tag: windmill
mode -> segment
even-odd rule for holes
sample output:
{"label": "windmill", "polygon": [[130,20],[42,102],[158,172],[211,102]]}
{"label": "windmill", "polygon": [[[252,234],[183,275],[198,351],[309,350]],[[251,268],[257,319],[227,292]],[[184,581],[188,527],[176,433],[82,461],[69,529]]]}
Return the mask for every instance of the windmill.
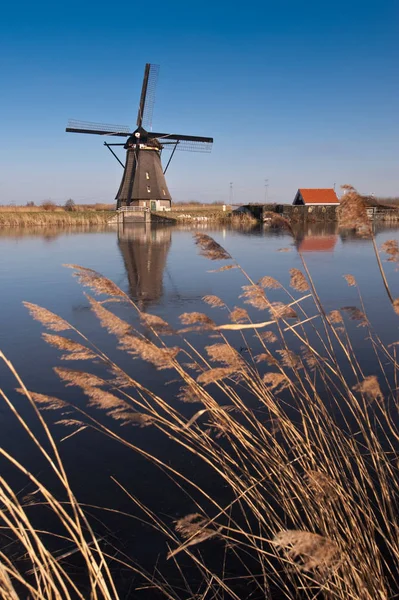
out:
{"label": "windmill", "polygon": [[[141,94],[136,124],[137,128],[132,132],[130,127],[69,120],[66,132],[82,133],[102,136],[127,137],[126,143],[109,143],[104,141],[104,145],[108,148],[124,169],[120,186],[116,196],[117,208],[129,205],[147,207],[153,210],[170,210],[171,202],[171,196],[166,183],[165,174],[176,150],[184,150],[200,152],[210,152],[213,142],[213,138],[150,131],[159,66],[147,63],[145,67]],[[111,147],[122,146],[127,151],[124,165]],[[161,154],[164,149],[172,150],[164,171],[161,162]]]}

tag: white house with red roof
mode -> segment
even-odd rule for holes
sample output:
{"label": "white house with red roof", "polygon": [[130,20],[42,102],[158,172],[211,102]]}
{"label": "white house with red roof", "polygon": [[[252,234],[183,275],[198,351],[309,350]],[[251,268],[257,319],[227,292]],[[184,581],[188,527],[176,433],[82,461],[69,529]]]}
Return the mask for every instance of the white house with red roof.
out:
{"label": "white house with red roof", "polygon": [[339,206],[339,200],[333,188],[299,188],[294,198],[293,205],[306,205],[315,206],[317,205],[322,206],[332,205]]}

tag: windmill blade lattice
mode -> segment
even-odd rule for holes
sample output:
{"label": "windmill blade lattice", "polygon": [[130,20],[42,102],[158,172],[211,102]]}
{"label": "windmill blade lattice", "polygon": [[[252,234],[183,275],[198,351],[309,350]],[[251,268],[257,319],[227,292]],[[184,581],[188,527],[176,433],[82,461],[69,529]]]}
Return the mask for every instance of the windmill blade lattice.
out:
{"label": "windmill blade lattice", "polygon": [[138,127],[143,127],[148,130],[151,128],[152,124],[153,107],[154,107],[156,87],[159,73],[159,65],[147,63],[145,69],[140,102],[138,111],[137,124]]}
{"label": "windmill blade lattice", "polygon": [[155,133],[150,133],[151,137],[156,137],[166,150],[169,146],[172,150],[176,144],[176,150],[183,151],[198,152],[207,153],[211,152],[213,142],[213,138],[175,134]]}
{"label": "windmill blade lattice", "polygon": [[66,130],[67,132],[86,133],[101,135],[113,135],[126,137],[126,136],[130,135],[131,130],[128,126],[122,125],[108,124],[75,120],[71,118],[68,122]]}

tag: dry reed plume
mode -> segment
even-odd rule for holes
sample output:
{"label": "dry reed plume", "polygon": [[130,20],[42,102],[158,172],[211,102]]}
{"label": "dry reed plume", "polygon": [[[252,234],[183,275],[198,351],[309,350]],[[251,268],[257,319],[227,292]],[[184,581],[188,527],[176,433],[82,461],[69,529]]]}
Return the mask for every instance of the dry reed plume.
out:
{"label": "dry reed plume", "polygon": [[368,217],[365,202],[355,189],[352,186],[346,185],[341,187],[344,189],[345,193],[340,202],[339,208],[337,209],[338,215],[338,224],[341,229],[349,229],[356,230],[358,234],[366,236],[371,236],[372,233],[370,220]]}
{"label": "dry reed plume", "polygon": [[300,270],[294,268],[290,270],[291,279],[290,282],[290,286],[296,290],[299,291],[305,291],[309,290],[309,286],[304,275]]}
{"label": "dry reed plume", "polygon": [[324,572],[328,571],[336,566],[340,557],[340,553],[338,548],[332,540],[310,532],[294,530],[286,530],[278,533],[275,537],[273,541],[277,548],[284,549],[286,557],[294,562],[298,559],[297,565],[300,570],[309,571],[316,571]]}

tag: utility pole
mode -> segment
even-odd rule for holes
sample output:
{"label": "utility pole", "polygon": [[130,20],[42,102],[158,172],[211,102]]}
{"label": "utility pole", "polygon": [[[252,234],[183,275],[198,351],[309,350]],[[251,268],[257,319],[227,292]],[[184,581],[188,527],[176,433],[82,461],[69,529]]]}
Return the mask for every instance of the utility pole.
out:
{"label": "utility pole", "polygon": [[264,198],[264,203],[267,204],[268,193],[268,189],[269,181],[268,179],[263,180],[265,181],[264,185],[265,189]]}
{"label": "utility pole", "polygon": [[231,181],[229,185],[230,186],[229,195],[229,204],[232,205],[233,199],[233,184]]}

